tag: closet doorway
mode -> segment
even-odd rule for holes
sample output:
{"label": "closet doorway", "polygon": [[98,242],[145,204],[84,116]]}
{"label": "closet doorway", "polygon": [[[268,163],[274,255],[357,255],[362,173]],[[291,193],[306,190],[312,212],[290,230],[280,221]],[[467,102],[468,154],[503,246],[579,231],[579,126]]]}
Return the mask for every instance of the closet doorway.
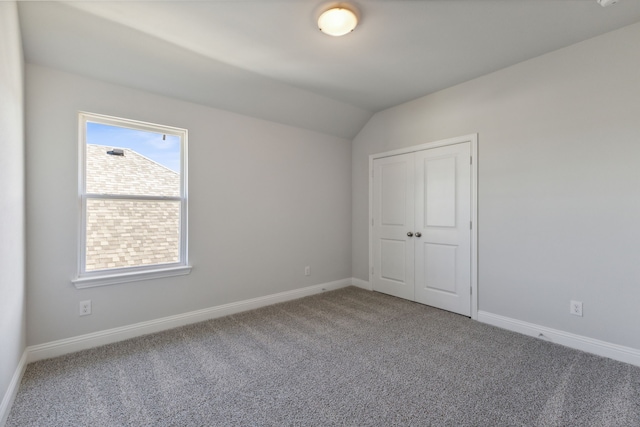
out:
{"label": "closet doorway", "polygon": [[471,135],[370,156],[370,276],[373,290],[443,309],[473,318],[477,318],[477,226],[476,222],[477,190],[477,135]]}

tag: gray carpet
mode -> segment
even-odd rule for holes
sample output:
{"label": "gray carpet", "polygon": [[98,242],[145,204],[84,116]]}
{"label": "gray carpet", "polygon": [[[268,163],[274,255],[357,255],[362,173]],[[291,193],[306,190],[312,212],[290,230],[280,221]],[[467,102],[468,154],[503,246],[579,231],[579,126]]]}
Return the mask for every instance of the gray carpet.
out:
{"label": "gray carpet", "polygon": [[28,365],[7,426],[319,426],[640,426],[640,368],[635,367],[481,324],[464,317],[392,297],[355,288],[348,288],[151,335]]}

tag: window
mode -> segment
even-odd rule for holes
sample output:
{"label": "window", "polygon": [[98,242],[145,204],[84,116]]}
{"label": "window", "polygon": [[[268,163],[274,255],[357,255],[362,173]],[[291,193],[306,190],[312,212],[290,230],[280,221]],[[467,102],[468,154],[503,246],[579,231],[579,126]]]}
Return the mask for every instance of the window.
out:
{"label": "window", "polygon": [[189,274],[190,268],[187,263],[187,130],[89,113],[79,113],[79,187],[80,221],[78,275],[74,283],[79,288],[184,274]]}

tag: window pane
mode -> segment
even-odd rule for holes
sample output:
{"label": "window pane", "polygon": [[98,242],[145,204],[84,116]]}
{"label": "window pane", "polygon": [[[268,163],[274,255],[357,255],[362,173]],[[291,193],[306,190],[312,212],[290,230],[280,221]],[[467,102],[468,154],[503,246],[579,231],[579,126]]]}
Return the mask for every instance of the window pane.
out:
{"label": "window pane", "polygon": [[86,260],[86,272],[107,269],[173,263],[180,262],[180,201],[149,201],[133,200],[87,199]]}
{"label": "window pane", "polygon": [[86,129],[86,192],[97,194],[167,196],[180,197],[180,138],[176,136],[96,123],[88,122]]}

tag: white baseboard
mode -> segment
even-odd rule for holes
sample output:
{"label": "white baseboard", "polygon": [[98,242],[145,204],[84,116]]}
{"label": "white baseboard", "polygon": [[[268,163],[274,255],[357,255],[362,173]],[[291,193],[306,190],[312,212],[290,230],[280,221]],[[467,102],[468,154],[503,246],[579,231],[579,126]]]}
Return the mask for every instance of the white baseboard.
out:
{"label": "white baseboard", "polygon": [[225,316],[274,304],[304,297],[327,291],[346,287],[352,285],[352,279],[350,278],[294,290],[227,304],[167,317],[111,329],[60,340],[27,347],[27,359],[28,363],[116,342],[135,337],[166,330],[189,324]]}
{"label": "white baseboard", "polygon": [[25,349],[20,360],[7,390],[0,404],[0,426],[5,426],[9,413],[18,391],[27,363],[28,351]]}
{"label": "white baseboard", "polygon": [[478,321],[512,331],[526,335],[544,339],[559,344],[569,347],[630,364],[640,366],[640,350],[566,332],[486,312],[478,311]]}
{"label": "white baseboard", "polygon": [[363,289],[371,291],[373,290],[371,285],[370,282],[366,281],[356,278],[352,278],[351,281],[352,285]]}

